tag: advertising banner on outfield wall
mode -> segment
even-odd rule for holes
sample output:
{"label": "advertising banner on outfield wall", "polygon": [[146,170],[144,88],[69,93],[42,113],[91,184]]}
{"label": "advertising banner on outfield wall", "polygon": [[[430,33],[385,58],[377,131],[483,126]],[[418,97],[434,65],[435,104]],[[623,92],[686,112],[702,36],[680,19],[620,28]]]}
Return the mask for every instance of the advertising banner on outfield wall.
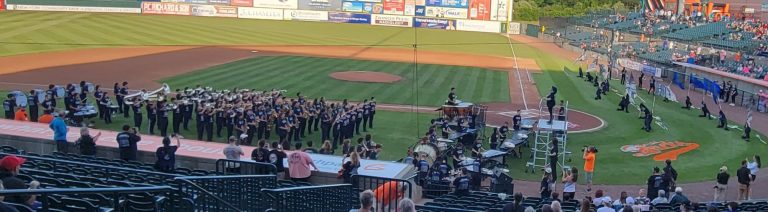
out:
{"label": "advertising banner on outfield wall", "polygon": [[298,0],[298,9],[305,10],[331,11],[341,11],[342,5],[342,0]]}
{"label": "advertising banner on outfield wall", "polygon": [[230,5],[230,0],[208,0],[209,4],[220,5]]}
{"label": "advertising banner on outfield wall", "polygon": [[507,1],[505,0],[491,0],[491,8],[490,12],[491,20],[496,21],[506,22],[508,17],[508,8]]}
{"label": "advertising banner on outfield wall", "polygon": [[252,7],[253,5],[253,1],[251,0],[230,0],[230,4],[231,6],[235,6]]}
{"label": "advertising banner on outfield wall", "polygon": [[191,10],[190,5],[184,4],[175,3],[153,2],[142,2],[142,13],[151,14],[156,14],[179,15],[190,15]]}
{"label": "advertising banner on outfield wall", "polygon": [[337,12],[329,12],[328,16],[329,22],[346,23],[367,24],[371,24],[371,15],[367,14],[357,14],[353,13]]}
{"label": "advertising banner on outfield wall", "polygon": [[470,0],[426,0],[426,6],[443,7],[463,8],[467,8],[468,6],[468,1]]}
{"label": "advertising banner on outfield wall", "polygon": [[468,17],[467,10],[468,9],[460,8],[456,8],[434,7],[426,7],[424,16],[430,17],[445,18],[461,19],[465,19]]}
{"label": "advertising banner on outfield wall", "polygon": [[210,5],[191,5],[191,15],[196,16],[219,17],[238,17],[237,7],[228,6]]}
{"label": "advertising banner on outfield wall", "polygon": [[425,6],[417,5],[415,7],[415,12],[414,10],[415,16],[425,16],[426,14],[426,8]]}
{"label": "advertising banner on outfield wall", "polygon": [[415,15],[415,0],[405,0],[404,7],[404,15],[413,16]]}
{"label": "advertising banner on outfield wall", "polygon": [[491,0],[470,0],[468,19],[475,20],[490,20],[491,14]]}
{"label": "advertising banner on outfield wall", "polygon": [[237,17],[240,18],[256,19],[277,20],[283,20],[283,9],[263,8],[238,7],[238,13]]}
{"label": "advertising banner on outfield wall", "polygon": [[370,14],[382,14],[383,10],[383,5],[379,3],[364,2],[354,1],[345,1],[342,5],[342,11],[347,12],[369,13]]}
{"label": "advertising banner on outfield wall", "polygon": [[469,20],[456,20],[456,29],[462,31],[488,32],[498,33],[501,32],[501,24],[498,22],[487,21]]}
{"label": "advertising banner on outfield wall", "polygon": [[207,0],[186,0],[190,2],[188,3],[197,4],[209,4],[209,1]]}
{"label": "advertising banner on outfield wall", "polygon": [[17,10],[40,11],[53,11],[76,12],[94,12],[117,13],[141,13],[141,8],[128,8],[106,7],[86,7],[64,6],[60,6],[38,5],[8,5],[8,9]]}
{"label": "advertising banner on outfield wall", "polygon": [[378,14],[375,14],[371,15],[371,24],[374,25],[388,26],[405,27],[412,27],[413,25],[413,18],[408,16],[385,15]]}
{"label": "advertising banner on outfield wall", "polygon": [[455,20],[443,19],[427,18],[417,17],[412,18],[414,19],[413,26],[419,28],[441,29],[448,30],[456,30],[456,22]]}
{"label": "advertising banner on outfield wall", "polygon": [[508,28],[508,34],[520,34],[521,32],[521,24],[519,23],[514,22],[510,22]]}
{"label": "advertising banner on outfield wall", "polygon": [[402,15],[404,14],[405,6],[405,0],[384,0],[383,3],[383,13],[385,14]]}
{"label": "advertising banner on outfield wall", "polygon": [[327,21],[328,19],[328,12],[326,11],[322,11],[300,10],[284,10],[284,15],[283,19],[285,20],[289,20],[312,21]]}
{"label": "advertising banner on outfield wall", "polygon": [[174,3],[191,3],[191,0],[161,0],[158,2]]}
{"label": "advertising banner on outfield wall", "polygon": [[298,1],[296,0],[253,0],[253,7],[268,8],[289,9],[297,9],[298,7]]}

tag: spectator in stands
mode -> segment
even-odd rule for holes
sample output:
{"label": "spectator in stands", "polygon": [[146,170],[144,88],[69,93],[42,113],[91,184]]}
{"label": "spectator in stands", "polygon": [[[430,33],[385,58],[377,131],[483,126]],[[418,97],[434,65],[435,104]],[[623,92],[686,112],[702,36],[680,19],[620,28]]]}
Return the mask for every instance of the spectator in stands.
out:
{"label": "spectator in stands", "polygon": [[373,160],[377,160],[378,158],[379,153],[382,151],[382,145],[380,144],[375,144],[375,145],[372,151],[370,151],[368,158],[368,159]]}
{"label": "spectator in stands", "polygon": [[311,141],[307,141],[306,146],[307,144],[307,148],[304,149],[304,152],[309,153],[310,153],[314,154],[318,152],[313,146],[313,142]]}
{"label": "spectator in stands", "polygon": [[344,139],[343,142],[342,146],[342,150],[341,150],[343,155],[349,155],[350,152],[353,151],[353,147],[351,147],[350,140],[348,139]]}
{"label": "spectator in stands", "polygon": [[[228,140],[228,146],[227,146],[223,149],[223,153],[228,160],[234,160],[239,161],[240,157],[244,155],[242,148],[238,145],[238,141],[237,137],[233,136],[230,136]],[[227,163],[227,173],[240,173],[240,164],[238,163]]]}
{"label": "spectator in stands", "polygon": [[54,120],[54,116],[49,112],[46,110],[44,110],[43,114],[40,118],[39,116],[38,122],[40,123],[49,124]]}
{"label": "spectator in stands", "polygon": [[351,212],[371,212],[376,210],[373,208],[374,204],[374,193],[370,190],[366,190],[362,192],[361,192],[359,197],[359,201],[361,205],[359,209],[353,209],[349,211]]}
{"label": "spectator in stands", "polygon": [[650,203],[650,199],[646,196],[646,190],[644,189],[639,189],[638,194],[634,199],[635,199],[636,204],[643,205],[647,205]]}
{"label": "spectator in stands", "polygon": [[59,111],[53,120],[49,125],[49,128],[53,130],[54,132],[53,140],[55,141],[58,152],[64,153],[68,153],[68,143],[66,139],[68,130],[66,123],[63,119],[65,112],[63,111]]}
{"label": "spectator in stands", "polygon": [[613,202],[613,205],[615,209],[622,209],[627,205],[633,205],[636,203],[635,202],[634,198],[630,197],[626,191],[622,191],[620,194],[620,197]]}
{"label": "spectator in stands", "polygon": [[654,205],[662,203],[667,203],[669,202],[667,198],[666,197],[666,192],[663,190],[658,190],[657,194],[658,194],[656,198],[655,198],[651,201],[651,205]]}
{"label": "spectator in stands", "polygon": [[374,192],[377,202],[382,203],[383,207],[381,211],[389,211],[390,207],[394,207],[397,205],[390,205],[399,201],[398,200],[404,197],[405,192],[409,190],[408,184],[404,182],[390,181],[383,184],[376,188]]}
{"label": "spectator in stands", "polygon": [[266,146],[266,141],[261,139],[258,143],[257,148],[254,149],[251,153],[251,159],[256,162],[268,163],[269,161],[269,151]]}
{"label": "spectator in stands", "polygon": [[739,203],[735,202],[731,202],[727,203],[727,211],[730,212],[738,212],[739,207]]}
{"label": "spectator in stands", "polygon": [[137,144],[140,140],[141,142],[141,138],[138,134],[138,130],[129,126],[129,125],[122,126],[123,132],[117,134],[116,139],[118,146],[120,154],[120,159],[127,161],[133,161],[137,160],[138,148]]}
{"label": "spectator in stands", "polygon": [[[180,139],[178,135],[174,134],[170,137],[164,137],[162,141],[163,146],[157,148],[156,153],[155,152],[156,157],[155,168],[162,172],[172,172],[175,168],[175,154],[180,146]],[[172,138],[176,140],[176,145],[174,146],[171,145],[171,138]]]}
{"label": "spectator in stands", "polygon": [[660,170],[657,166],[653,168],[653,173],[647,180],[648,199],[654,200],[659,196],[656,196],[658,190],[666,190],[667,185],[668,185],[665,181],[665,177],[661,175]]}
{"label": "spectator in stands", "polygon": [[727,172],[727,166],[723,166],[719,169],[719,173],[717,175],[716,180],[716,184],[714,187],[715,190],[714,195],[714,201],[724,201],[725,199],[725,193],[727,190],[727,186],[730,176]]}
{"label": "spectator in stands", "polygon": [[407,198],[403,198],[405,199],[401,200],[398,206],[398,212],[416,212],[415,206],[414,202],[411,199]]}
{"label": "spectator in stands", "polygon": [[326,140],[321,147],[320,151],[319,149],[319,154],[329,155],[333,155],[334,153],[334,149],[333,149],[330,141],[328,140]]}
{"label": "spectator in stands", "polygon": [[[21,168],[22,164],[26,161],[24,158],[18,157],[14,155],[8,155],[1,159],[0,160],[0,180],[2,180],[3,187],[7,189],[38,189],[41,184],[37,181],[31,181],[28,186],[24,181],[17,177]],[[5,201],[11,203],[21,204],[27,206],[35,208],[39,205],[36,201],[36,196],[32,195],[16,195],[14,196],[5,196]]]}
{"label": "spectator in stands", "polygon": [[546,204],[542,206],[541,209],[542,212],[553,212],[553,211],[550,205]]}
{"label": "spectator in stands", "polygon": [[515,200],[504,205],[503,212],[522,212],[525,210],[522,205],[523,197],[522,193],[520,192],[518,192],[513,195],[513,200]]}
{"label": "spectator in stands", "polygon": [[683,190],[682,187],[676,187],[674,192],[669,202],[672,206],[685,205],[689,205],[690,203],[689,199],[683,194]]}
{"label": "spectator in stands", "polygon": [[[749,194],[752,195],[751,188],[755,186],[754,185],[759,168],[761,168],[761,161],[759,156],[758,155],[754,155],[753,157],[753,161],[751,163],[747,158],[748,164],[747,162],[747,167],[750,171],[750,181],[751,179],[750,186],[750,190]],[[746,198],[750,198],[749,196]]]}
{"label": "spectator in stands", "polygon": [[288,156],[289,170],[289,174],[290,178],[294,181],[298,181],[307,182],[311,176],[311,168],[318,170],[309,154],[306,153],[302,147],[301,143],[296,143],[295,146],[296,151],[295,151]]}
{"label": "spectator in stands", "polygon": [[536,211],[533,207],[529,206],[525,208],[524,212],[536,212]]}
{"label": "spectator in stands", "polygon": [[29,121],[28,117],[26,113],[26,111],[24,107],[18,107],[18,108],[15,113],[14,118],[14,120],[19,121]]}
{"label": "spectator in stands", "polygon": [[552,203],[550,205],[552,212],[562,212],[562,210],[561,205],[559,201],[552,201]]}
{"label": "spectator in stands", "polygon": [[[344,157],[342,161],[342,170],[340,171],[345,183],[351,183],[351,176],[354,175],[358,174],[358,169],[360,166],[360,159],[359,154],[355,153],[357,152],[354,152],[350,153],[349,157]],[[349,158],[349,160],[346,159]]]}
{"label": "spectator in stands", "polygon": [[544,173],[540,182],[540,187],[539,189],[541,199],[548,198],[551,196],[553,181],[551,178],[551,169],[547,167],[547,168],[544,169]]}
{"label": "spectator in stands", "polygon": [[591,201],[588,197],[584,197],[582,200],[580,205],[581,205],[579,210],[577,211],[580,212],[591,212],[595,211],[591,209]]}
{"label": "spectator in stands", "polygon": [[608,201],[604,201],[600,203],[602,203],[603,207],[598,208],[596,212],[616,212],[616,210],[615,209],[611,207],[611,203]]}
{"label": "spectator in stands", "polygon": [[287,156],[285,152],[284,153],[282,149],[278,142],[273,142],[271,145],[272,149],[270,150],[268,158],[270,163],[274,165],[275,165],[277,173],[278,173],[278,177],[279,179],[281,174],[282,174],[284,178],[284,168],[283,161]]}
{"label": "spectator in stands", "polygon": [[96,155],[96,143],[101,135],[101,131],[95,136],[91,136],[89,133],[89,129],[86,127],[82,127],[80,131],[81,136],[78,139],[75,143],[75,145],[79,147],[80,153],[82,155],[92,156]]}
{"label": "spectator in stands", "polygon": [[668,184],[668,188],[666,189],[667,191],[671,190],[676,187],[676,183],[678,175],[677,171],[673,168],[671,164],[673,162],[669,159],[668,158],[665,162],[666,166],[663,168],[664,174],[665,179],[669,181]]}
{"label": "spectator in stands", "polygon": [[562,202],[562,200],[560,198],[560,194],[557,192],[552,192],[550,199],[551,201],[555,201]]}
{"label": "spectator in stands", "polygon": [[748,200],[751,180],[750,171],[747,167],[747,160],[743,160],[741,163],[741,167],[737,172],[737,178],[740,185],[739,188],[739,195],[738,200]]}
{"label": "spectator in stands", "polygon": [[[18,210],[14,207],[11,206],[4,203],[3,204],[4,198],[3,196],[0,196],[0,211],[7,212],[18,212]],[[2,186],[2,182],[0,182],[0,191],[5,190],[3,184]]]}
{"label": "spectator in stands", "polygon": [[610,203],[612,202],[611,198],[609,196],[605,196],[603,190],[598,190],[595,192],[595,196],[592,200],[592,203],[597,206],[602,205],[606,205],[603,203],[607,202],[609,207],[610,207]]}

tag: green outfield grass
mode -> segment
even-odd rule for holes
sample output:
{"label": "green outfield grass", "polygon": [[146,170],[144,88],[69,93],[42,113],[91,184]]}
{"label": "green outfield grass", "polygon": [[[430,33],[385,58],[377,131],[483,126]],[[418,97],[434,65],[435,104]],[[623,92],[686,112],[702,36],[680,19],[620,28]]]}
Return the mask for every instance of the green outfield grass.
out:
{"label": "green outfield grass", "polygon": [[398,48],[411,48],[417,33],[420,49],[494,55],[511,56],[506,38],[497,34],[409,28],[387,27],[364,25],[311,22],[256,20],[247,19],[176,16],[55,12],[2,11],[0,17],[0,56],[65,49],[124,46],[165,45],[329,45],[356,46],[374,46]]}
{"label": "green outfield grass", "polygon": [[[762,143],[753,138],[753,142],[748,143],[740,139],[742,131],[733,130],[727,131],[715,128],[717,121],[698,118],[699,110],[682,110],[680,104],[673,102],[665,103],[657,99],[654,110],[654,116],[659,116],[669,126],[669,130],[663,130],[657,125],[653,125],[654,130],[650,133],[641,130],[642,120],[638,118],[639,113],[632,108],[628,114],[616,111],[620,96],[610,93],[601,100],[594,100],[595,87],[576,76],[575,72],[565,73],[562,67],[567,67],[571,70],[577,70],[577,66],[570,61],[547,54],[535,49],[525,49],[529,54],[538,55],[537,59],[544,72],[533,76],[540,94],[547,94],[553,84],[558,86],[558,99],[568,100],[570,107],[596,115],[606,121],[606,127],[600,131],[591,133],[569,134],[568,150],[572,152],[571,165],[581,170],[583,166],[580,149],[586,145],[595,145],[598,149],[595,177],[595,184],[644,184],[654,166],[663,167],[663,163],[653,161],[652,157],[638,158],[620,151],[621,146],[629,144],[641,144],[653,141],[674,141],[693,142],[702,145],[699,149],[683,154],[674,164],[680,175],[679,182],[691,182],[713,180],[718,168],[723,165],[733,168],[740,166],[740,161],[757,153],[765,153],[768,149],[768,145]],[[522,172],[526,160],[517,160],[510,163],[515,177],[530,180],[540,180],[540,171],[535,174]],[[640,90],[640,95],[650,108],[653,97]],[[612,88],[623,91],[618,81],[612,81]],[[743,123],[730,123],[741,127]]]}
{"label": "green outfield grass", "polygon": [[[418,66],[418,70],[414,76],[413,64],[405,63],[292,56],[264,56],[216,66],[162,80],[173,88],[193,87],[199,84],[213,87],[217,89],[246,88],[253,88],[266,90],[274,88],[288,90],[288,97],[294,96],[296,92],[313,97],[324,97],[328,99],[358,101],[375,96],[378,102],[396,104],[438,106],[444,102],[451,87],[458,87],[457,94],[459,98],[478,103],[483,102],[509,102],[509,93],[507,72],[489,70],[480,68],[424,64]],[[343,81],[332,78],[329,74],[340,71],[371,71],[388,73],[402,77],[400,81],[393,83],[370,83]],[[415,97],[418,88],[418,103]]]}

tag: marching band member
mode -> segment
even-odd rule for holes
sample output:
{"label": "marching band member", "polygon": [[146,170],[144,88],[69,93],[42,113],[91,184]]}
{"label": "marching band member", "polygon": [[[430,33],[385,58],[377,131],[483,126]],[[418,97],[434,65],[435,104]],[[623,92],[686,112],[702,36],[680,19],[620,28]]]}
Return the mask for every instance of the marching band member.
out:
{"label": "marching band member", "polygon": [[356,135],[360,135],[360,126],[363,120],[364,112],[363,107],[362,109],[362,104],[358,104],[356,107],[355,114],[355,127]]}
{"label": "marching band member", "polygon": [[128,89],[127,87],[128,83],[124,81],[120,87],[119,88],[118,103],[119,107],[121,107],[121,111],[123,111],[123,114],[125,118],[128,118],[129,116],[130,105],[125,104],[125,96],[128,95]]}
{"label": "marching band member", "polygon": [[134,116],[134,125],[137,129],[141,129],[142,121],[142,117],[143,101],[138,97],[134,97],[133,99],[133,103],[134,104],[130,105],[133,110]]}
{"label": "marching band member", "polygon": [[[180,133],[180,129],[184,114],[183,115],[185,105],[184,102],[186,100],[178,101],[177,103],[177,98],[175,97],[171,98],[171,102],[174,102],[175,106],[171,109],[173,109],[172,128],[173,133],[178,134]],[[150,132],[152,132],[154,127],[153,120],[152,116],[150,116]],[[182,97],[179,95],[177,95],[177,97]]]}
{"label": "marching band member", "polygon": [[5,118],[13,120],[14,118],[14,108],[16,108],[15,96],[12,94],[8,94],[6,100],[5,99],[3,103],[3,107],[5,114]]}
{"label": "marching band member", "polygon": [[[111,107],[110,107],[112,104],[110,99],[108,95],[102,95],[102,97],[100,101],[99,102],[100,107],[104,108],[103,119],[106,124],[111,124],[112,122],[112,114],[113,112]],[[50,114],[54,111],[51,101],[56,102],[51,99],[51,96],[47,95],[46,97],[46,101],[44,101],[43,105],[46,113]]]}
{"label": "marching band member", "polygon": [[37,122],[38,118],[39,109],[38,108],[39,100],[37,97],[37,92],[34,90],[30,90],[29,95],[28,97],[27,95],[27,103],[29,107],[29,117],[30,121],[35,122]]}
{"label": "marching band member", "polygon": [[101,91],[100,89],[100,85],[96,85],[93,93],[94,97],[95,100],[97,104],[98,114],[99,119],[101,119],[103,120],[106,113],[106,109],[104,105],[101,104],[102,99],[106,96],[107,96],[106,92]]}
{"label": "marching band member", "polygon": [[373,124],[374,116],[376,112],[376,102],[374,98],[375,97],[371,97],[369,102],[371,110],[370,108],[370,112],[371,111],[369,119],[368,127],[369,129],[373,129]]}
{"label": "marching band member", "polygon": [[163,137],[167,136],[168,122],[168,112],[172,110],[166,103],[165,101],[158,101],[157,104],[157,120],[158,128],[160,131],[160,135]]}

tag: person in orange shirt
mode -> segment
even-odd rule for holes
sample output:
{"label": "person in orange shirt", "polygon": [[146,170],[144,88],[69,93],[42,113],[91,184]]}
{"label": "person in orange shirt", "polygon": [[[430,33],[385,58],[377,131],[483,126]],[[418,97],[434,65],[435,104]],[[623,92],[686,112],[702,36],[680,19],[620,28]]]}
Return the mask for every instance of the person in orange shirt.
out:
{"label": "person in orange shirt", "polygon": [[38,122],[40,123],[44,123],[48,124],[51,123],[54,117],[54,116],[49,113],[51,112],[45,111],[44,110],[44,115],[40,117],[39,116]]}
{"label": "person in orange shirt", "polygon": [[14,120],[19,121],[29,121],[24,107],[18,107],[18,108],[15,113]]}
{"label": "person in orange shirt", "polygon": [[594,168],[595,164],[597,149],[593,146],[589,146],[591,147],[586,147],[583,151],[584,167],[585,177],[587,184],[587,192],[591,191],[592,184],[594,172]]}
{"label": "person in orange shirt", "polygon": [[404,197],[404,192],[408,189],[408,185],[405,183],[400,183],[396,181],[392,181],[385,183],[380,186],[376,188],[374,192],[377,200],[377,202],[381,203],[384,211],[388,211],[389,208],[397,206],[397,201]]}

